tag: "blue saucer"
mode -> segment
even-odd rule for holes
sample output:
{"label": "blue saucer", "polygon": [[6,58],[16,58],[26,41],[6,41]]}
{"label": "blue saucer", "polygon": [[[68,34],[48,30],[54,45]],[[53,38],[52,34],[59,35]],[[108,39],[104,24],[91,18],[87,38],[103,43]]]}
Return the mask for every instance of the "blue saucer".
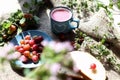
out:
{"label": "blue saucer", "polygon": [[[52,39],[49,35],[42,31],[38,30],[27,30],[29,31],[25,31],[21,33],[20,34],[15,36],[15,38],[14,38],[9,42],[15,45],[20,45],[20,40],[24,38],[23,37],[27,35],[31,35],[31,37],[36,36],[43,36],[44,40],[51,41],[52,41]],[[35,64],[32,62],[26,63],[28,64],[21,62],[23,61],[18,60],[16,62],[15,60],[15,65],[21,68],[34,68],[40,66],[42,63],[41,59],[37,64]]]}

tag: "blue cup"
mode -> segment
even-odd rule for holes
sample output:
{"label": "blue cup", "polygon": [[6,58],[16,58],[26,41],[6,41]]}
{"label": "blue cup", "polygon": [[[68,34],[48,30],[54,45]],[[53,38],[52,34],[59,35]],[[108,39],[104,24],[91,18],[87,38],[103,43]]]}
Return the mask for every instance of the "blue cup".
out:
{"label": "blue cup", "polygon": [[[50,13],[51,28],[52,32],[56,34],[63,33],[67,33],[73,30],[73,29],[78,28],[79,24],[79,20],[74,20],[73,17],[73,12],[67,7],[63,7],[59,6],[61,7],[56,7],[51,10]],[[72,22],[78,23],[74,26],[72,24]]]}

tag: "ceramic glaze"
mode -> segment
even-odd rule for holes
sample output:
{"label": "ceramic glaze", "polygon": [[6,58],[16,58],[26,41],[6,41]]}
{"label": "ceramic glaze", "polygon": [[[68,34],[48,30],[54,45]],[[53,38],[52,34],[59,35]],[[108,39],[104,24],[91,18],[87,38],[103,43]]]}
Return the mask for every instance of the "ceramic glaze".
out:
{"label": "ceramic glaze", "polygon": [[[73,12],[71,11],[72,10],[67,7],[64,7],[60,6],[58,7],[53,7],[55,8],[51,9],[50,14],[51,28],[52,32],[56,34],[65,33],[67,33],[71,31],[76,28],[78,28],[79,24],[79,20],[75,20],[73,17]],[[78,24],[76,25],[75,26],[70,23],[74,22]]]}

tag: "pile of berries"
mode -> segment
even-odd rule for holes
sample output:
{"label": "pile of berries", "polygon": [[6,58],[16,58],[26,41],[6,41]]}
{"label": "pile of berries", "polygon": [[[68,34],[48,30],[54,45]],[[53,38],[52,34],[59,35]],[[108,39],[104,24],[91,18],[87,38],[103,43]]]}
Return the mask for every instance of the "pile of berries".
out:
{"label": "pile of berries", "polygon": [[41,43],[44,39],[43,36],[36,36],[32,38],[30,35],[27,35],[23,38],[25,39],[20,40],[20,45],[15,45],[15,50],[21,53],[21,57],[18,59],[20,60],[24,63],[27,63],[31,61],[34,63],[38,63],[40,59],[40,55],[42,52],[44,47],[43,46]]}

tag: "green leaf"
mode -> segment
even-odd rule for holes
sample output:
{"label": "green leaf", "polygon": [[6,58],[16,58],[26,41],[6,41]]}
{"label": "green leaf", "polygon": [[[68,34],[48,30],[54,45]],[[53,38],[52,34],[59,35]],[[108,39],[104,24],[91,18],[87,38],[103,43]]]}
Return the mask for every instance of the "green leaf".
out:
{"label": "green leaf", "polygon": [[4,22],[2,28],[7,28],[5,29],[9,28],[12,23],[13,22]]}
{"label": "green leaf", "polygon": [[44,1],[42,0],[37,0],[37,3]]}
{"label": "green leaf", "polygon": [[57,53],[52,49],[48,46],[46,46],[43,51],[43,54],[41,56],[41,60],[44,62],[48,63],[52,63],[59,62],[63,59],[64,53],[66,53],[66,50],[60,51],[62,52]]}
{"label": "green leaf", "polygon": [[120,8],[120,2],[117,2],[117,6],[119,10]]}
{"label": "green leaf", "polygon": [[117,24],[120,25],[120,22]]}
{"label": "green leaf", "polygon": [[22,18],[19,23],[21,24],[25,23],[26,19],[24,18]]}
{"label": "green leaf", "polygon": [[100,42],[102,43],[100,44],[104,44],[106,40],[104,37]]}
{"label": "green leaf", "polygon": [[85,8],[88,8],[87,0],[84,4]]}
{"label": "green leaf", "polygon": [[46,68],[46,65],[42,64],[44,65],[42,65],[39,67],[38,67],[32,71],[28,74],[25,76],[33,80],[50,80],[48,79],[50,76],[50,72],[48,68]]}
{"label": "green leaf", "polygon": [[24,69],[24,75],[28,75],[26,74],[30,73],[30,69],[26,69],[28,68]]}
{"label": "green leaf", "polygon": [[120,69],[120,64],[118,64],[117,65]]}
{"label": "green leaf", "polygon": [[18,10],[18,16],[19,18],[23,17],[23,12],[20,10]]}
{"label": "green leaf", "polygon": [[111,9],[113,9],[113,4],[111,2],[109,5],[110,10]]}
{"label": "green leaf", "polygon": [[90,9],[93,13],[94,11],[93,7],[92,6]]}
{"label": "green leaf", "polygon": [[20,27],[18,27],[17,31],[17,35],[18,34],[22,32],[22,28]]}
{"label": "green leaf", "polygon": [[53,60],[54,58],[53,63],[55,62],[59,62],[63,59],[63,55],[61,54],[62,55],[57,55],[53,58]]}
{"label": "green leaf", "polygon": [[[2,26],[0,24],[0,31],[1,29],[2,31]],[[1,34],[1,31],[0,32]]]}
{"label": "green leaf", "polygon": [[81,2],[81,6],[84,6],[84,2]]}
{"label": "green leaf", "polygon": [[40,18],[36,16],[33,16],[34,19],[37,24],[39,24],[40,20]]}
{"label": "green leaf", "polygon": [[3,46],[5,43],[6,42],[0,42],[0,46]]}
{"label": "green leaf", "polygon": [[35,0],[31,0],[31,5],[36,5],[37,3],[37,1]]}
{"label": "green leaf", "polygon": [[24,8],[29,8],[30,6],[28,2],[25,2],[23,5]]}

